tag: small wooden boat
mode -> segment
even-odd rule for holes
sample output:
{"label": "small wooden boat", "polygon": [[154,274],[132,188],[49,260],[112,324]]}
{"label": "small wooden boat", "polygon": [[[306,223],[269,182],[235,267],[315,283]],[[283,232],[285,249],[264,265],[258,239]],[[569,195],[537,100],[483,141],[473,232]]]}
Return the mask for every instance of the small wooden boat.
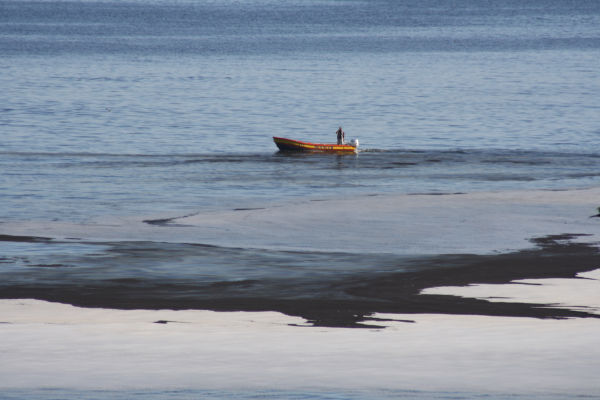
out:
{"label": "small wooden boat", "polygon": [[357,153],[358,141],[353,139],[352,144],[327,144],[306,142],[290,139],[278,137],[273,137],[274,142],[281,151],[308,152],[340,153],[344,154]]}

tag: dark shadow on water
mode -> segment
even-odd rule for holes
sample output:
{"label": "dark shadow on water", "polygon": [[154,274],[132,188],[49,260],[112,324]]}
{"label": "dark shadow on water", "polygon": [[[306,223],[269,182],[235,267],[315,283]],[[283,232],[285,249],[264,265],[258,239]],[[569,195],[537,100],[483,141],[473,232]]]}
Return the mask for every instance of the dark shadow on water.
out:
{"label": "dark shadow on water", "polygon": [[[50,262],[32,258],[28,264],[25,256],[6,257],[0,267],[0,298],[31,298],[71,304],[78,306],[124,309],[198,309],[220,311],[275,311],[304,318],[315,326],[342,327],[373,327],[386,320],[374,318],[373,313],[433,313],[545,318],[600,317],[594,314],[547,305],[490,301],[446,295],[425,295],[420,292],[427,288],[445,286],[461,286],[478,283],[501,284],[521,279],[560,278],[574,278],[579,273],[600,268],[599,251],[595,244],[579,243],[571,240],[578,236],[565,234],[532,239],[534,248],[505,254],[481,255],[464,254],[411,257],[333,253],[282,252],[198,245],[124,242],[114,243],[102,252],[88,253],[75,257],[52,255]],[[0,240],[7,244],[29,240],[38,247],[40,238],[12,237],[3,236]],[[44,242],[42,246],[57,246],[50,242]]]}

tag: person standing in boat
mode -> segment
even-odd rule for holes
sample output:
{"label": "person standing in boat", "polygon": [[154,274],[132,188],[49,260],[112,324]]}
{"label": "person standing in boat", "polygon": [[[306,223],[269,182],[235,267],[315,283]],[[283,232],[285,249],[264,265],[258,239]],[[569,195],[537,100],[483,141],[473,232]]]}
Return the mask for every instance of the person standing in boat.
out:
{"label": "person standing in boat", "polygon": [[345,134],[340,125],[337,131],[336,130],[337,140],[337,145],[344,144],[345,140]]}

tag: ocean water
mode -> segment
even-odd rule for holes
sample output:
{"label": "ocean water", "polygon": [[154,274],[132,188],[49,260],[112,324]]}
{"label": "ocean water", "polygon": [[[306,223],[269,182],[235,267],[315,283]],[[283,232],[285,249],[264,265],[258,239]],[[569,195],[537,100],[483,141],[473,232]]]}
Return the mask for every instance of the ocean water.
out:
{"label": "ocean water", "polygon": [[[539,0],[531,1],[426,0],[188,1],[0,0],[0,234],[11,235],[5,224],[52,226],[65,223],[94,226],[117,217],[163,223],[180,216],[277,208],[304,202],[361,198],[385,195],[425,195],[543,190],[558,191],[598,187],[600,176],[600,3],[596,1]],[[55,241],[6,238],[0,241],[0,286],[10,295],[28,285],[28,295],[100,281],[126,288],[166,279],[173,296],[189,279],[207,288],[203,295],[285,280],[293,282],[268,293],[297,299],[323,292],[334,276],[397,272],[425,265],[413,257],[408,269],[403,255],[384,253],[365,256],[342,252],[270,250],[211,245],[190,239],[184,243],[151,242],[132,235],[128,241],[100,241],[77,237]],[[272,135],[317,142],[333,142],[340,124],[348,137],[360,139],[360,153],[346,156],[278,153]],[[341,393],[279,393],[286,398],[359,398]],[[380,398],[445,398],[445,393],[386,394]],[[15,392],[9,398],[54,398],[50,391]],[[70,392],[80,398],[109,398],[114,394]],[[173,398],[202,397],[207,393],[184,393]],[[145,393],[152,398],[166,398],[159,393]],[[41,228],[30,235],[46,236]],[[230,397],[224,392],[208,398]]]}
{"label": "ocean water", "polygon": [[[599,46],[599,7],[596,2],[538,1],[523,5],[515,1],[485,2],[310,1],[296,2],[249,1],[239,2],[52,2],[2,1],[0,18],[1,82],[3,93],[0,121],[2,219],[82,220],[101,215],[126,215],[250,207],[308,196],[334,197],[378,193],[436,193],[539,188],[559,189],[594,185],[598,178],[600,79],[597,65]],[[343,126],[349,138],[359,138],[363,152],[352,157],[292,156],[277,153],[272,135],[319,142],[334,141],[338,124]]]}
{"label": "ocean water", "polygon": [[[171,399],[229,399],[239,400],[254,399],[282,399],[299,400],[312,399],[331,400],[378,399],[384,400],[389,399],[412,399],[445,400],[452,399],[469,400],[482,398],[479,393],[459,392],[411,391],[387,390],[365,391],[358,390],[333,392],[319,391],[283,391],[279,390],[257,391],[252,393],[229,391],[172,390],[152,391],[105,391],[101,390],[85,391],[65,391],[54,389],[23,392],[16,390],[6,392],[5,400],[13,400],[22,399],[25,393],[28,399],[37,400],[72,398],[85,398],[91,400],[120,399],[158,399],[162,400]],[[513,394],[500,394],[492,397],[487,395],[486,398],[493,398],[497,400],[523,400],[532,397],[524,397]],[[550,394],[543,397],[549,399],[560,399],[560,396],[554,396]]]}

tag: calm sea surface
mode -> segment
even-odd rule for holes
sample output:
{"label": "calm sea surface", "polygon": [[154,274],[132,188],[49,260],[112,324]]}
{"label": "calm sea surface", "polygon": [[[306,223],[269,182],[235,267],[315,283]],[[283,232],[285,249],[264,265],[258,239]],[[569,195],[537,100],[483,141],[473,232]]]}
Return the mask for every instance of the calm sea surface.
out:
{"label": "calm sea surface", "polygon": [[[278,1],[274,0],[218,1],[52,1],[0,1],[0,221],[51,221],[84,222],[108,216],[139,216],[143,219],[205,211],[272,205],[303,199],[348,197],[387,193],[446,193],[524,189],[565,189],[598,186],[600,176],[600,2],[556,0],[511,1],[443,0],[407,1]],[[171,279],[221,280],[282,277],[281,265],[302,265],[304,276],[319,275],[317,265],[332,264],[331,271],[359,268],[356,260],[340,254],[303,255],[174,245],[64,243],[60,244],[0,242],[0,274],[4,286],[26,282],[80,282],[132,275],[153,279],[168,269]],[[362,151],[353,156],[295,155],[277,153],[272,135],[318,142],[334,142],[337,126],[342,125],[348,138],[359,138]],[[392,262],[384,255],[360,262],[360,268],[379,268]],[[331,398],[323,394],[305,393],[303,398]],[[260,263],[269,267],[258,273],[251,268]],[[53,397],[36,391],[35,398]]]}
{"label": "calm sea surface", "polygon": [[[491,1],[327,1],[161,2],[143,1],[0,2],[0,82],[3,97],[0,107],[0,219],[84,220],[94,216],[146,214],[253,205],[305,196],[344,196],[386,192],[426,193],[505,189],[584,187],[597,184],[600,171],[600,3],[593,1]],[[354,157],[292,156],[277,154],[272,135],[322,142],[333,141],[338,124],[343,126],[349,138],[359,138],[363,152]]]}

